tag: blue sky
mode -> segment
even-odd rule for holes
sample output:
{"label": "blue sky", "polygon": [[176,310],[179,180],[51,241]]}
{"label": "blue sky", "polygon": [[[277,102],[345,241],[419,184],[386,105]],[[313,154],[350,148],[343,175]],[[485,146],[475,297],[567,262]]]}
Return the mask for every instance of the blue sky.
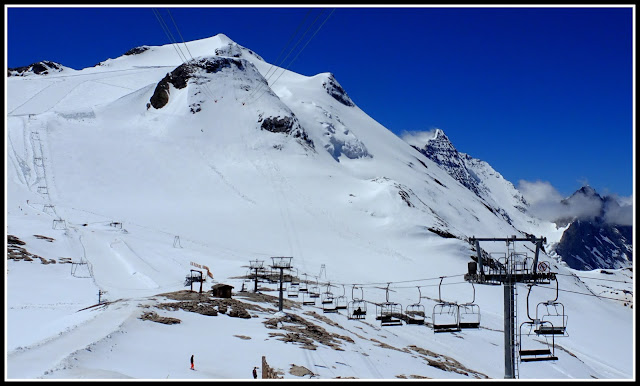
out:
{"label": "blue sky", "polygon": [[[487,162],[517,187],[520,180],[547,182],[566,197],[587,182],[601,194],[616,194],[627,197],[633,194],[634,124],[633,7],[503,8],[440,8],[340,7],[336,8],[299,6],[284,8],[183,8],[162,6],[156,8],[171,27],[168,8],[184,40],[196,40],[222,33],[275,64],[288,41],[290,48],[308,27],[310,31],[282,66],[306,76],[331,71],[359,107],[394,133],[443,129],[458,150]],[[28,65],[41,60],[51,60],[76,69],[90,67],[105,59],[117,57],[138,45],[164,45],[170,42],[151,8],[63,8],[6,7],[6,51],[8,68]],[[326,21],[311,41],[307,39]]]}

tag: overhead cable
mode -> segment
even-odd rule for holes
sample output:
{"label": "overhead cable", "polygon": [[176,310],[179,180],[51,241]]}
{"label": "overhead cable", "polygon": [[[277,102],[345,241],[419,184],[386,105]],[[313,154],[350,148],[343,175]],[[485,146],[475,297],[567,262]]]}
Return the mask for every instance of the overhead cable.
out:
{"label": "overhead cable", "polygon": [[[271,87],[273,87],[280,77],[288,70],[291,65],[297,58],[320,30],[322,27],[328,20],[335,10],[334,8],[331,12],[325,19],[315,32],[301,49],[295,57],[291,60],[287,66],[270,86]],[[262,94],[260,94],[260,96],[250,103],[253,103],[259,99],[268,90],[264,90]]]}

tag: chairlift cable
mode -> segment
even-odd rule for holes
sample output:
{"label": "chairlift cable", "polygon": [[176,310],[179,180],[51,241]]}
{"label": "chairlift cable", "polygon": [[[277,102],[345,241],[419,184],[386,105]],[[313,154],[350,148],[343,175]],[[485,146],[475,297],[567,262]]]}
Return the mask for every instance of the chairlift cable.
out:
{"label": "chairlift cable", "polygon": [[[183,63],[189,62],[187,58],[180,48],[179,45],[171,32],[157,9],[153,8],[152,10],[159,22],[163,30],[171,43],[178,54]],[[208,86],[207,83],[203,83],[205,93],[207,93],[210,98],[215,99],[215,96]],[[179,35],[182,36],[174,20],[174,26],[175,24]],[[192,56],[187,47],[187,50],[192,60],[194,60],[193,56]],[[183,42],[186,48],[186,44],[183,38]]]}
{"label": "chairlift cable", "polygon": [[[195,59],[188,48],[184,39],[182,36],[177,24],[173,18],[169,10],[167,8],[167,12],[173,23],[178,34],[182,40],[183,43],[193,62],[195,63]],[[203,82],[202,85],[204,86],[205,92],[208,92],[209,97],[215,100],[215,95],[210,89],[207,82]],[[179,45],[176,41],[175,45],[179,47]],[[185,62],[187,62],[186,58],[186,54],[185,57]],[[173,38],[173,34],[171,34],[171,38]]]}
{"label": "chairlift cable", "polygon": [[186,49],[189,54],[189,55],[193,60],[193,57],[189,50],[183,37],[181,34],[179,29],[176,23],[171,14],[169,9],[167,9],[167,12],[173,23],[177,32],[181,39]]}
{"label": "chairlift cable", "polygon": [[556,275],[566,276],[575,277],[579,278],[580,280],[584,279],[597,280],[613,282],[629,284],[633,284],[633,282],[623,281],[606,279],[602,278],[583,277],[581,276],[570,274],[564,274],[556,273]]}
{"label": "chairlift cable", "polygon": [[153,8],[152,9],[152,10],[165,34],[176,51],[179,57],[182,62],[187,62],[186,58],[181,51],[176,45],[173,38],[170,34],[170,31],[167,30],[168,27],[167,27],[157,9]]}
{"label": "chairlift cable", "polygon": [[[566,292],[583,295],[596,297],[597,298],[605,299],[614,300],[627,303],[633,301],[631,300],[626,300],[609,297],[602,296],[593,294],[589,294],[575,291],[560,289],[557,290],[559,291]],[[544,288],[551,289],[546,287],[541,287],[542,288]]]}
{"label": "chairlift cable", "polygon": [[[283,47],[281,51],[276,59],[274,63],[279,63],[279,60],[282,55],[291,42],[293,38],[298,32],[311,12],[310,8],[303,19],[299,24],[295,32],[291,36],[288,41]],[[269,75],[271,71],[275,66],[273,63],[271,66],[267,72],[266,72],[264,77],[268,82]],[[257,91],[263,87],[263,84],[260,84],[247,98],[247,99],[253,96]]]}
{"label": "chairlift cable", "polygon": [[[288,70],[291,65],[297,58],[320,30],[322,27],[328,20],[335,10],[335,7],[331,12],[325,19],[315,32],[309,39],[306,43],[300,50],[296,56],[291,60],[287,66],[274,82],[271,84],[270,88],[274,86],[275,84],[284,73]],[[250,103],[253,103],[257,101],[267,90],[265,90],[260,96]]]}
{"label": "chairlift cable", "polygon": [[[322,10],[307,28],[300,38],[281,62],[276,61],[276,65],[280,68],[286,60],[300,43],[307,33],[316,22],[319,17],[322,13]],[[268,82],[273,75],[277,72],[277,68],[270,74],[266,73],[265,78],[266,84],[260,84],[247,98],[247,100],[254,97],[258,92],[262,91],[263,86],[269,87]],[[246,103],[252,103],[256,101],[259,97],[252,101]],[[303,24],[301,23],[298,28]],[[284,52],[286,45],[283,49]],[[306,15],[304,19],[306,21]],[[293,38],[294,34],[291,38]],[[272,67],[274,66],[272,63]],[[267,91],[265,90],[263,93]],[[262,94],[259,95],[262,96]]]}

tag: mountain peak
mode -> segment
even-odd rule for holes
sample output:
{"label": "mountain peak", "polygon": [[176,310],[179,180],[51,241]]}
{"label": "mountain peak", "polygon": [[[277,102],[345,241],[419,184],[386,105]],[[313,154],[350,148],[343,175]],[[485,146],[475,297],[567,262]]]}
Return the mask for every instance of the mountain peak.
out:
{"label": "mountain peak", "polygon": [[587,198],[594,199],[603,200],[603,198],[597,193],[595,189],[590,186],[591,185],[586,184],[579,189],[574,192],[567,200],[571,200],[577,196],[583,196]]}

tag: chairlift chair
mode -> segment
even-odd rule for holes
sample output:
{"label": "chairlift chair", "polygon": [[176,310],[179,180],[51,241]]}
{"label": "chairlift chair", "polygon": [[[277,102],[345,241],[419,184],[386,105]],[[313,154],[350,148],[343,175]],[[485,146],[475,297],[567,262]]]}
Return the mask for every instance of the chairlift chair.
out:
{"label": "chairlift chair", "polygon": [[439,296],[438,303],[434,305],[432,316],[432,324],[434,332],[456,332],[461,330],[459,322],[459,308],[457,303],[453,302],[443,301],[441,297],[441,285],[444,277],[441,277],[439,288]]}
{"label": "chairlift chair", "polygon": [[302,283],[301,281],[299,287],[299,292],[308,292],[308,284],[307,275],[305,272],[304,277],[305,275],[305,279]]}
{"label": "chairlift chair", "polygon": [[363,299],[363,292],[362,287],[360,287],[361,291],[361,298],[355,298],[353,292],[355,288],[355,284],[352,289],[352,301],[348,303],[347,311],[349,319],[364,319],[366,315],[366,303]]}
{"label": "chairlift chair", "polygon": [[471,283],[473,290],[473,301],[459,305],[459,322],[460,328],[479,328],[480,324],[480,310],[479,306],[475,302],[475,288],[472,281]]}
{"label": "chairlift chair", "polygon": [[299,291],[298,286],[294,286],[291,282],[287,288],[287,297],[290,298],[296,298],[298,297],[298,293]]}
{"label": "chairlift chair", "polygon": [[[522,322],[519,329],[519,349],[518,351],[520,362],[546,361],[559,359],[555,356],[555,346],[554,335],[550,335],[552,340],[551,344],[545,339],[546,342],[525,338],[534,334],[539,335],[537,331],[543,328],[553,328],[553,324],[548,321],[543,321],[539,319],[532,319],[529,313],[529,297],[533,285],[529,285],[529,288],[527,296],[527,316],[530,320]],[[535,341],[537,344],[537,348],[529,348],[529,343]],[[523,341],[527,341],[527,348],[523,349]],[[523,332],[528,327],[528,332]]]}
{"label": "chairlift chair", "polygon": [[315,305],[315,299],[312,295],[311,293],[302,292],[302,304],[305,305]]}
{"label": "chairlift chair", "polygon": [[326,292],[322,294],[321,298],[321,302],[324,314],[325,313],[333,313],[337,312],[336,304],[335,299],[332,293],[331,293],[329,289],[330,287],[330,283],[328,283]]}
{"label": "chairlift chair", "polygon": [[[298,276],[298,272],[297,268],[292,268],[291,277],[291,281],[290,285],[292,286],[299,287],[300,284],[300,280]],[[295,270],[295,275],[293,275],[293,270]]]}
{"label": "chairlift chair", "polygon": [[553,360],[559,360],[555,355],[555,347],[554,336],[551,335],[552,342],[543,342],[539,340],[536,340],[542,348],[530,349],[532,348],[523,349],[523,338],[532,334],[523,334],[523,328],[529,327],[529,331],[545,327],[553,328],[550,322],[535,320],[524,321],[520,326],[520,348],[518,352],[519,354],[520,362],[544,361]]}
{"label": "chairlift chair", "polygon": [[324,304],[330,304],[334,303],[334,297],[332,293],[330,291],[330,283],[328,283],[326,292],[322,293],[321,296],[321,303]]}
{"label": "chairlift chair", "polygon": [[310,297],[315,298],[319,298],[320,296],[320,292],[318,282],[316,276],[316,283],[311,286],[308,291],[310,295]]}
{"label": "chairlift chair", "polygon": [[536,334],[541,335],[553,335],[559,337],[563,337],[568,336],[566,329],[567,321],[568,317],[565,313],[563,304],[557,301],[558,299],[558,281],[556,278],[556,295],[554,299],[544,302],[539,303],[536,308],[536,319],[540,319],[542,323],[543,321],[548,323],[541,324],[535,331]]}
{"label": "chairlift chair", "polygon": [[347,309],[348,303],[347,299],[345,295],[344,285],[342,285],[343,289],[343,294],[339,296],[335,297],[335,301],[336,309],[340,310],[341,309]]}
{"label": "chairlift chair", "polygon": [[421,302],[421,293],[420,288],[418,285],[419,297],[418,302],[407,306],[405,311],[406,319],[407,324],[422,325],[425,323],[425,310],[424,306],[420,304]]}
{"label": "chairlift chair", "polygon": [[386,302],[382,303],[378,306],[379,312],[377,319],[381,320],[381,326],[391,326],[402,325],[402,319],[400,318],[403,314],[401,304],[389,301],[389,282],[386,288]]}

